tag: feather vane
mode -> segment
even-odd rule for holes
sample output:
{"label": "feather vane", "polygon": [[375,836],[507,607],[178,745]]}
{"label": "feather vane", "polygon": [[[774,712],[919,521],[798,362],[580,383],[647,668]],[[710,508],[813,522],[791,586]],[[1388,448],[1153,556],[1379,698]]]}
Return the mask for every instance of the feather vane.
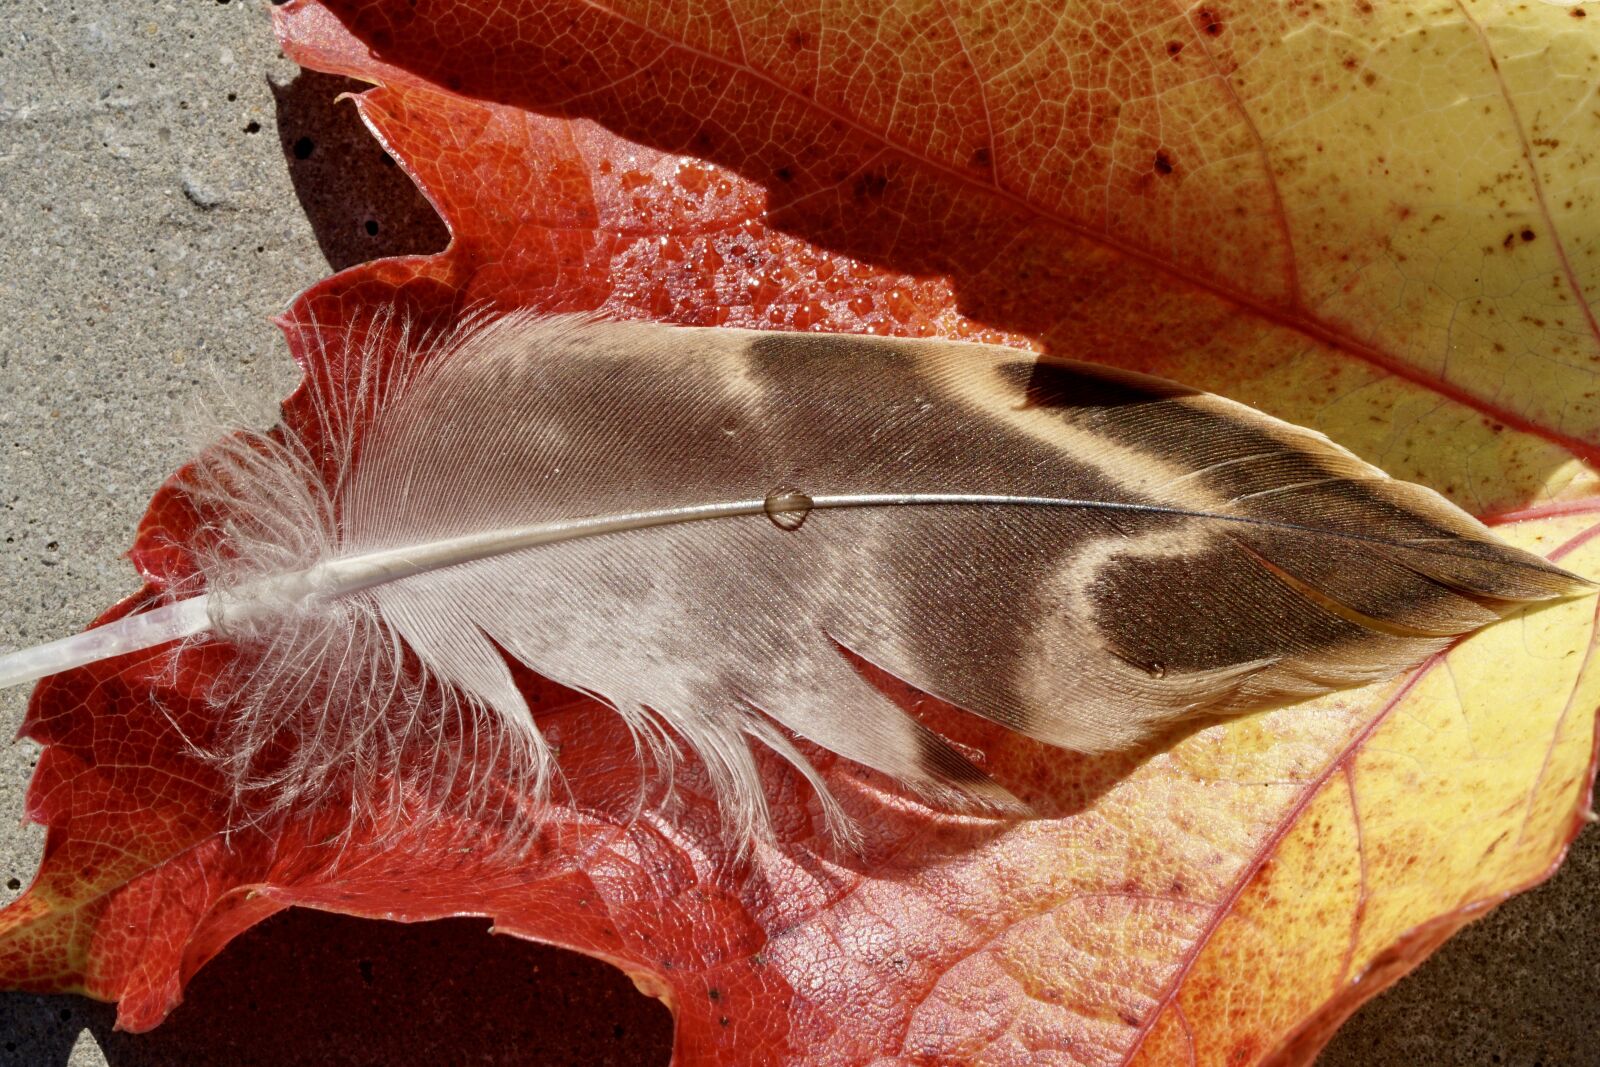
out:
{"label": "feather vane", "polygon": [[[221,756],[241,797],[258,792],[279,807],[314,800],[338,772],[395,790],[456,795],[486,761],[502,767],[535,807],[559,772],[508,663],[518,663],[611,705],[662,767],[686,744],[710,776],[733,834],[754,841],[771,825],[750,742],[771,747],[829,794],[791,734],[894,777],[944,805],[1010,807],[1010,795],[948,742],[924,727],[856,673],[840,647],[965,710],[1058,747],[1090,753],[1135,746],[1192,716],[1234,714],[1392,675],[1523,604],[1579,592],[1587,583],[1512,546],[1430,490],[1393,479],[1316,433],[1174,383],[997,347],[939,341],[709,330],[510,314],[423,344],[390,376],[364,360],[323,402],[337,454],[330,458],[291,434],[233,434],[200,455],[190,491],[218,520],[204,563],[206,593],[0,661],[0,683],[19,681],[167,640],[228,640],[241,650]],[[423,753],[421,777],[394,771]],[[270,762],[287,732],[291,756]]]}

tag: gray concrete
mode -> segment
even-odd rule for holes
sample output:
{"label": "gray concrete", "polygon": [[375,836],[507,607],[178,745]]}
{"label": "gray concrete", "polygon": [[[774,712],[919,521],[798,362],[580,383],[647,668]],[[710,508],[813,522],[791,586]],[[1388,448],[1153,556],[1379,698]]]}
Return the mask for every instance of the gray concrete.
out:
{"label": "gray concrete", "polygon": [[[72,632],[135,584],[120,555],[151,492],[185,455],[184,413],[213,380],[244,390],[283,391],[295,377],[280,340],[264,320],[296,291],[329,271],[374,255],[439,247],[444,234],[426,208],[331,96],[340,86],[329,78],[302,78],[275,51],[265,6],[256,1],[98,4],[0,0],[0,444],[0,646]],[[1600,834],[1590,834],[1553,884],[1519,899],[1459,937],[1414,977],[1358,1015],[1324,1058],[1329,1064],[1600,1064],[1594,1045],[1600,962],[1591,933],[1600,927]],[[289,1040],[298,1020],[263,1021],[250,1047],[180,1038],[199,1011],[218,1016],[262,1010],[245,974],[179,1010],[170,1038],[111,1035],[111,1009],[74,998],[0,995],[0,1065],[197,1063],[442,1062],[440,1047],[400,1042],[382,1054],[324,1024],[317,1043]],[[583,1013],[615,1014],[594,1046],[560,1052],[586,1063],[662,1058],[664,1018],[623,989],[610,986],[560,1013],[569,1030]],[[392,964],[415,979],[372,987],[373,959],[359,960],[367,989],[420,1031],[451,1025],[460,1003],[438,999],[452,976],[429,971],[449,948],[413,949],[391,939]],[[562,955],[530,948],[479,981],[492,985],[516,973],[524,1009],[563,998],[572,981]],[[15,897],[37,864],[42,835],[0,817],[0,904]],[[338,941],[317,926],[298,977],[311,996],[353,970]],[[37,751],[26,743],[0,749],[0,810],[16,812]],[[553,1062],[509,1032],[501,1045],[475,1048],[474,1061]],[[289,925],[276,923],[211,966],[226,970],[229,955],[265,952]],[[21,693],[0,695],[0,730],[14,731],[23,711]],[[478,929],[456,925],[437,935],[472,942]],[[598,989],[610,978],[602,969],[585,973]]]}

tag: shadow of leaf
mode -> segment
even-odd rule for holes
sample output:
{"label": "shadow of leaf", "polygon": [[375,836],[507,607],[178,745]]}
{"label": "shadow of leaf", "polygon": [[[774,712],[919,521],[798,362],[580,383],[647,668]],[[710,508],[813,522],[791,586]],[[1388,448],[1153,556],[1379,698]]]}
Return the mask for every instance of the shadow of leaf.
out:
{"label": "shadow of leaf", "polygon": [[668,1062],[673,1022],[664,1005],[641,996],[623,973],[596,959],[510,937],[487,936],[483,920],[463,919],[408,925],[291,909],[246,933],[192,979],[182,1004],[162,1026],[144,1035],[116,1032],[114,1007],[73,996],[0,995],[0,1067],[58,1067],[67,1063],[83,1029],[89,1030],[111,1067],[374,1065],[469,1063],[485,1065],[643,1065]]}
{"label": "shadow of leaf", "polygon": [[362,124],[353,105],[340,94],[360,92],[368,86],[354,80],[304,70],[290,82],[272,86],[280,138],[292,184],[327,262],[335,271],[383,257],[429,254],[443,249],[449,243],[449,232],[434,210],[403,171]]}

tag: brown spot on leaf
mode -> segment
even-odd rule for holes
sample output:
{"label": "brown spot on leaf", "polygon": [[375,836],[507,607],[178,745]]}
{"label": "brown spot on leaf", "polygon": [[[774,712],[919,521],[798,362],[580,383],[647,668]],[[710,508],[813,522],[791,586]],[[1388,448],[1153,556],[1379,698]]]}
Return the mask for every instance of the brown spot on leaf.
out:
{"label": "brown spot on leaf", "polygon": [[1157,173],[1164,176],[1172,174],[1174,170],[1174,164],[1166,149],[1157,150],[1154,160],[1154,168]]}
{"label": "brown spot on leaf", "polygon": [[1224,24],[1219,14],[1211,8],[1201,8],[1197,13],[1197,21],[1202,32],[1214,37],[1220,35],[1224,29]]}
{"label": "brown spot on leaf", "polygon": [[880,198],[887,188],[888,178],[885,174],[875,171],[868,171],[857,176],[852,186],[852,191],[855,199],[859,201]]}
{"label": "brown spot on leaf", "polygon": [[1239,1067],[1255,1061],[1260,1050],[1260,1040],[1251,1036],[1233,1044],[1227,1055],[1226,1063],[1231,1067]]}
{"label": "brown spot on leaf", "polygon": [[1166,43],[1166,51],[1169,56],[1176,59],[1183,50],[1184,46],[1182,42],[1173,40]]}

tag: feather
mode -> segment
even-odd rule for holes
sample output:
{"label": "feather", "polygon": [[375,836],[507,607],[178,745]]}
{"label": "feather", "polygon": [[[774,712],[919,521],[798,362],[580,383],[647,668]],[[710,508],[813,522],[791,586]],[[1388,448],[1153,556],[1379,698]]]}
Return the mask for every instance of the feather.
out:
{"label": "feather", "polygon": [[[1239,404],[1161,380],[992,346],[943,341],[682,328],[519,313],[470,323],[434,341],[402,335],[405,359],[380,359],[395,332],[378,323],[322,396],[317,435],[232,433],[200,454],[188,490],[213,520],[214,543],[200,547],[206,591],[54,644],[0,658],[0,685],[168,641],[223,640],[239,649],[239,672],[225,688],[231,726],[220,753],[239,794],[262,793],[280,807],[317,800],[333,776],[458,797],[486,762],[503,768],[526,797],[539,801],[559,772],[508,663],[601,698],[629,724],[642,750],[670,769],[680,739],[705,767],[732,834],[753,841],[771,825],[751,739],[791,761],[831,800],[791,733],[907,784],[941,805],[1009,808],[1011,796],[951,744],[918,723],[856,672],[841,648],[964,710],[1056,747],[1090,753],[1131,747],[1194,715],[1230,715],[1390,676],[1523,604],[1578,592],[1588,583],[1503,541],[1431,490],[1393,479],[1323,437]],[[431,753],[415,781],[395,769],[418,752]]]}

